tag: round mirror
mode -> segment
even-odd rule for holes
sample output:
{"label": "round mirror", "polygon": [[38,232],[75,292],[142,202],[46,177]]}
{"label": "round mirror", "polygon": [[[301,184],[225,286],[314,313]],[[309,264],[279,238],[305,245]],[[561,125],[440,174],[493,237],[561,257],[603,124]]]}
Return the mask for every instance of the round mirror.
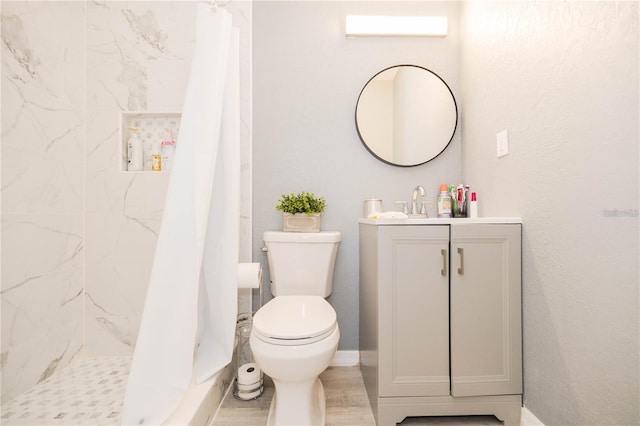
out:
{"label": "round mirror", "polygon": [[357,102],[355,115],[358,134],[366,149],[378,159],[389,164],[402,167],[409,167],[423,164],[438,156],[448,145],[452,139],[456,129],[458,115],[456,101],[448,85],[436,74],[425,68],[413,65],[398,65],[386,69],[373,76],[362,89]]}

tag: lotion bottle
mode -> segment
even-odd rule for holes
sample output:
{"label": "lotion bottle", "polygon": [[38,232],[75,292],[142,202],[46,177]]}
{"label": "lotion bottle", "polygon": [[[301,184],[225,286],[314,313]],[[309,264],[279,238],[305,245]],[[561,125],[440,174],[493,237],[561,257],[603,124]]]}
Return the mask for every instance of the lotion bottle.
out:
{"label": "lotion bottle", "polygon": [[128,164],[127,171],[142,171],[143,169],[144,156],[142,142],[138,136],[137,131],[139,130],[135,127],[129,126],[130,133],[131,133],[127,143],[127,154]]}
{"label": "lotion bottle", "polygon": [[166,133],[161,145],[162,170],[167,171],[171,170],[172,165],[175,151],[175,141],[172,136],[172,132],[171,128],[165,128]]}

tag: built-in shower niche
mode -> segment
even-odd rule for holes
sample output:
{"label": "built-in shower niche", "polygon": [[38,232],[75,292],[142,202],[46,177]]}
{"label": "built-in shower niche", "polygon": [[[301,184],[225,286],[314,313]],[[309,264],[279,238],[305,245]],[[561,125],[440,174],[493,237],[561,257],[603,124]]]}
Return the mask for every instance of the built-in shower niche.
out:
{"label": "built-in shower niche", "polygon": [[[176,142],[180,124],[181,113],[171,112],[129,112],[125,111],[121,113],[120,128],[120,171],[133,173],[140,172],[159,172],[166,171],[170,168],[171,152],[170,146],[165,145],[164,150],[162,144],[169,136],[167,129],[171,131],[171,138]],[[129,170],[129,152],[128,143],[134,131],[140,140],[139,145],[142,149],[142,170]],[[165,161],[165,167],[161,167],[163,156]],[[132,127],[138,129],[135,131],[131,130]]]}

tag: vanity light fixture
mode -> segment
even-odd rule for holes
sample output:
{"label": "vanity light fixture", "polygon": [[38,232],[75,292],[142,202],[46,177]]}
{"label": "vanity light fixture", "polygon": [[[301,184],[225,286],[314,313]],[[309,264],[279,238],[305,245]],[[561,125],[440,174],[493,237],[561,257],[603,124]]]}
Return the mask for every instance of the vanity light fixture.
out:
{"label": "vanity light fixture", "polygon": [[346,37],[446,37],[448,22],[446,16],[370,16],[348,15],[346,18]]}

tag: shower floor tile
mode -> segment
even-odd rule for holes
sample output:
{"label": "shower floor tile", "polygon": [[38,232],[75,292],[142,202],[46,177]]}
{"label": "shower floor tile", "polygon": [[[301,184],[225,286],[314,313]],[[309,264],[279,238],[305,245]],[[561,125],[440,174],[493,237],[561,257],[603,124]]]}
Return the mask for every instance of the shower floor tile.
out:
{"label": "shower floor tile", "polygon": [[61,375],[54,375],[2,406],[0,422],[3,425],[120,425],[122,404],[131,362],[131,357],[111,357],[109,358],[88,358],[66,368]]}

